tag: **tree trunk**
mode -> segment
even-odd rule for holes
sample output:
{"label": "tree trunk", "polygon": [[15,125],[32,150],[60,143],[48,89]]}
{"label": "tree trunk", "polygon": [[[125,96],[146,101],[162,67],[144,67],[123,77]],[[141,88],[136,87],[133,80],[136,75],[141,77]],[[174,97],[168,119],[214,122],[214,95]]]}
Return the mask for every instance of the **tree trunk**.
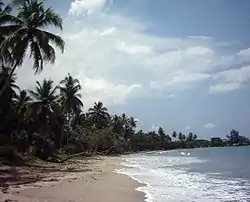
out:
{"label": "tree trunk", "polygon": [[9,82],[15,71],[18,65],[17,62],[12,69],[3,87],[0,92],[0,100],[4,92],[7,87]]}
{"label": "tree trunk", "polygon": [[69,109],[68,118],[68,126],[67,139],[67,146],[69,142],[69,138],[70,124],[70,111]]}

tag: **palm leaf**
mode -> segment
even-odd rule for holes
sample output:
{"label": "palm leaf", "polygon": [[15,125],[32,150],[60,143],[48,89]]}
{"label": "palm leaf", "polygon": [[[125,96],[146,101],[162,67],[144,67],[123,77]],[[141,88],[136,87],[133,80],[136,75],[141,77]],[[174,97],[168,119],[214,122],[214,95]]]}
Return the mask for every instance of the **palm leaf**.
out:
{"label": "palm leaf", "polygon": [[42,27],[46,26],[51,25],[57,28],[63,29],[62,26],[63,21],[62,21],[61,17],[57,14],[56,14],[52,8],[49,8],[45,11],[44,12],[40,17],[40,20],[37,25],[39,26],[37,27]]}
{"label": "palm leaf", "polygon": [[46,36],[46,38],[47,36],[49,41],[50,41],[63,52],[64,52],[64,49],[65,43],[61,37],[59,36],[46,31],[42,31]]}

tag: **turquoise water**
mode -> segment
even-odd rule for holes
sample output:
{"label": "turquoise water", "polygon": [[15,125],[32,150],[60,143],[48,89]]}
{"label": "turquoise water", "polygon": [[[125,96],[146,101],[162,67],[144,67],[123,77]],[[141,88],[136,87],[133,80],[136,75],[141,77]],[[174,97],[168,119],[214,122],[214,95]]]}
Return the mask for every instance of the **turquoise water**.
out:
{"label": "turquoise water", "polygon": [[[117,172],[125,174],[146,185],[137,189],[146,193],[147,201],[154,202],[237,202],[250,202],[250,147],[228,147],[226,148],[213,148],[203,149],[179,150],[163,152],[156,152],[149,154],[138,154],[125,157],[122,163],[125,167]],[[180,155],[184,153],[190,153],[190,155]]]}

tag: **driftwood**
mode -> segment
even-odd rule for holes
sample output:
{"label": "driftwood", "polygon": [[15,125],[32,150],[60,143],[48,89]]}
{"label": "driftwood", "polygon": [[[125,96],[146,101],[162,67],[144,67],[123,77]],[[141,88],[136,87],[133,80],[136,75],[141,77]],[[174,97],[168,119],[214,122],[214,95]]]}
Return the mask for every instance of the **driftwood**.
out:
{"label": "driftwood", "polygon": [[109,154],[110,151],[114,148],[115,148],[115,145],[114,145],[107,150],[103,152],[95,152],[99,155],[105,155]]}
{"label": "driftwood", "polygon": [[53,156],[51,160],[48,160],[54,163],[62,163],[74,157],[85,155],[89,155],[90,154],[85,152],[81,152],[79,153],[75,153],[77,154],[70,155],[63,159],[62,160],[57,157],[58,156]]}

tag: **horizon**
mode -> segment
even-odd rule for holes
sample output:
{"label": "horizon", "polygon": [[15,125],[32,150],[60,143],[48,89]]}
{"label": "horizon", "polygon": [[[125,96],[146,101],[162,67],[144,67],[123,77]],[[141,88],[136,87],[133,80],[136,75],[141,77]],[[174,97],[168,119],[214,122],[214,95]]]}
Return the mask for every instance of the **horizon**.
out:
{"label": "horizon", "polygon": [[186,133],[191,131],[197,134],[199,138],[224,137],[233,129],[239,131],[241,135],[250,137],[249,119],[250,109],[250,90],[249,86],[250,76],[250,30],[247,25],[250,20],[248,12],[250,2],[246,0],[239,2],[232,0],[190,1],[170,0],[153,2],[149,0],[129,0],[125,1],[121,0],[80,0],[74,1],[62,0],[59,7],[56,1],[47,3],[64,18],[64,30],[61,34],[65,40],[66,46],[64,54],[57,54],[57,59],[54,65],[46,65],[43,72],[39,75],[34,76],[29,59],[18,71],[18,84],[24,88],[32,88],[36,80],[40,81],[44,78],[50,78],[57,82],[64,78],[69,72],[80,80],[83,87],[82,96],[85,111],[97,101],[103,102],[111,113],[125,113],[140,120],[137,127],[147,131],[157,129],[160,125],[168,134],[174,130]]}

